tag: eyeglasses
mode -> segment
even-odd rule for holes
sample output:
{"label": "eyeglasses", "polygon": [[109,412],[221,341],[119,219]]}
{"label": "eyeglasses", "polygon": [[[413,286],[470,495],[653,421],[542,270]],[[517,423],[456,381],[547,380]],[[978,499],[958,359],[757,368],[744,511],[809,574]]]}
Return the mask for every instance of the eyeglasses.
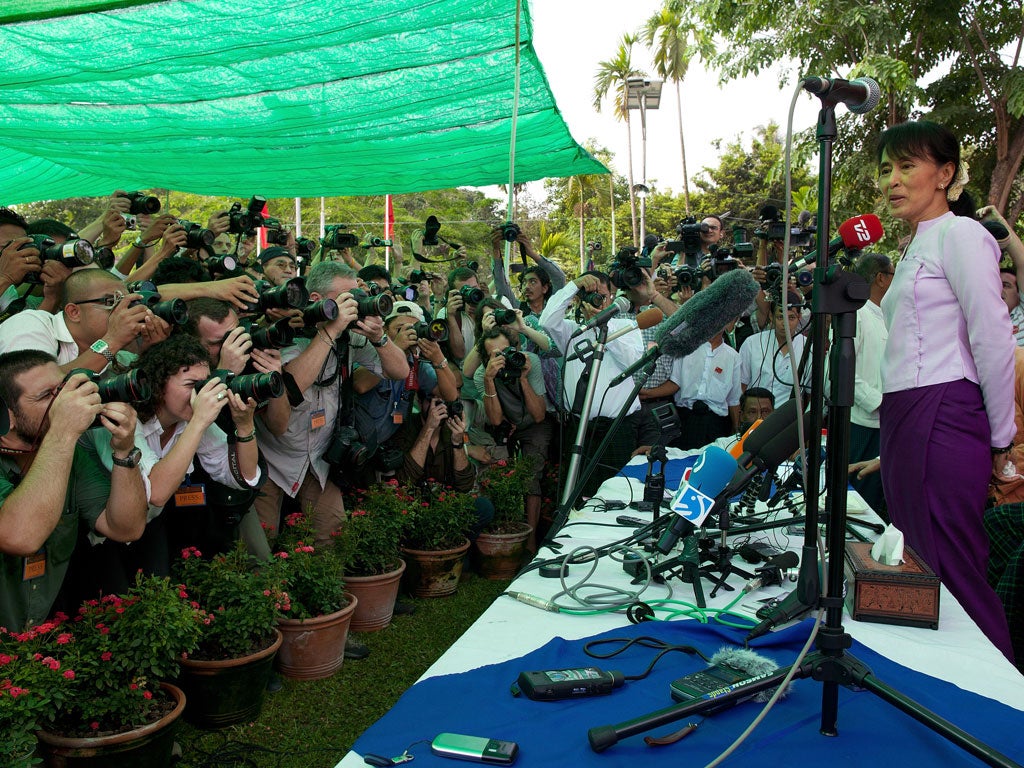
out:
{"label": "eyeglasses", "polygon": [[117,291],[112,294],[109,294],[99,298],[72,302],[79,305],[86,304],[97,304],[106,309],[111,310],[116,307],[119,302],[125,298],[126,294],[121,291]]}

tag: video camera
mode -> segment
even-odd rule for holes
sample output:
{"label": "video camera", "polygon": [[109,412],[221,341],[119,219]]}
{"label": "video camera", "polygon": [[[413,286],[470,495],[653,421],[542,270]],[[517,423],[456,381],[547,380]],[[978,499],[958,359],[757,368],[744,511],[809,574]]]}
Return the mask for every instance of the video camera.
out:
{"label": "video camera", "polygon": [[354,233],[343,231],[349,228],[346,224],[329,224],[325,226],[325,234],[322,240],[322,246],[325,251],[359,247],[359,238]]}
{"label": "video camera", "polygon": [[642,270],[651,268],[652,263],[650,258],[638,256],[638,248],[628,246],[620,249],[617,253],[613,262],[609,267],[609,277],[613,285],[618,289],[623,290],[635,287],[645,282],[645,274]]}
{"label": "video camera", "polygon": [[708,225],[702,222],[698,222],[692,215],[684,218],[676,225],[675,230],[680,239],[666,242],[666,250],[671,253],[683,253],[689,255],[695,255],[701,251],[702,243],[701,235],[710,232]]}
{"label": "video camera", "polygon": [[759,239],[769,241],[784,241],[787,231],[789,232],[791,247],[809,247],[812,243],[816,228],[812,225],[804,227],[796,226],[791,226],[782,220],[781,212],[774,205],[764,205],[759,212],[760,228],[754,230],[753,235]]}
{"label": "video camera", "polygon": [[127,198],[130,202],[129,213],[134,215],[143,214],[156,214],[161,208],[161,202],[157,197],[147,195],[142,192],[136,191],[119,194],[119,197]]}
{"label": "video camera", "polygon": [[281,396],[284,392],[284,384],[282,376],[279,372],[246,374],[236,374],[229,370],[218,369],[211,372],[210,378],[196,383],[194,387],[196,392],[200,391],[212,378],[216,377],[227,386],[228,390],[236,394],[244,400],[252,399],[258,403]]}
{"label": "video camera", "polygon": [[266,200],[263,196],[253,195],[243,212],[242,204],[238,202],[233,203],[228,212],[229,220],[228,232],[232,234],[253,234],[256,228],[266,226],[266,220],[263,215],[263,211],[266,205]]}

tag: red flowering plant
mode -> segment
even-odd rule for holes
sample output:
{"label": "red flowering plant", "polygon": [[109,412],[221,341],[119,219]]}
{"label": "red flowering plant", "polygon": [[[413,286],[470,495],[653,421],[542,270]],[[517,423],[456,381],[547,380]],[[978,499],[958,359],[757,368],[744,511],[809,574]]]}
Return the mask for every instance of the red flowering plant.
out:
{"label": "red flowering plant", "polygon": [[431,551],[454,549],[464,544],[468,533],[476,520],[474,497],[430,479],[426,481],[418,495],[406,489],[398,489],[402,499],[409,505],[402,532],[402,546],[412,549]]}
{"label": "red flowering plant", "polygon": [[173,569],[183,597],[199,606],[205,615],[198,646],[192,657],[204,660],[217,660],[239,658],[269,647],[274,642],[277,617],[290,610],[290,598],[284,587],[283,576],[275,562],[255,562],[246,552],[244,543],[239,542],[233,550],[206,560],[196,547],[185,548]]}
{"label": "red flowering plant", "polygon": [[284,525],[274,544],[274,562],[288,595],[288,603],[280,608],[280,612],[285,618],[302,619],[334,613],[347,605],[343,580],[343,564],[337,549],[331,545],[314,547],[315,531],[311,516],[298,512],[286,516]]}
{"label": "red flowering plant", "polygon": [[346,501],[347,519],[343,527],[332,534],[335,550],[342,562],[343,573],[352,576],[370,576],[383,574],[396,569],[399,565],[400,551],[400,540],[405,517],[411,506],[420,502],[400,486],[397,480],[392,479],[384,483],[373,485],[369,489],[352,494]]}
{"label": "red flowering plant", "polygon": [[481,470],[478,476],[479,494],[491,500],[495,511],[492,520],[484,530],[489,533],[512,533],[519,530],[519,525],[526,522],[525,503],[525,492],[529,485],[535,471],[537,458],[529,455],[521,455],[515,458],[496,462]]}
{"label": "red flowering plant", "polygon": [[38,728],[68,736],[106,735],[126,731],[155,720],[174,707],[172,702],[159,687],[159,681],[176,677],[180,658],[196,646],[205,614],[180,596],[180,590],[164,578],[138,576],[135,585],[123,596],[110,595],[84,603],[72,620],[61,614],[22,633],[0,630],[0,757],[10,757],[29,744],[34,745],[34,731]]}

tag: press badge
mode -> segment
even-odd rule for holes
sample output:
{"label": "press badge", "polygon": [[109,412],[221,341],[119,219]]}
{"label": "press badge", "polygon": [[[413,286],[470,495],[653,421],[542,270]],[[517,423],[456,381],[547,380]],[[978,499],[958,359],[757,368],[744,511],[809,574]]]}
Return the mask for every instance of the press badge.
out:
{"label": "press badge", "polygon": [[312,411],[310,415],[310,426],[311,430],[319,429],[326,425],[326,420],[325,409],[317,409],[319,410]]}
{"label": "press badge", "polygon": [[174,494],[175,506],[180,507],[206,506],[205,484],[183,484]]}
{"label": "press badge", "polygon": [[27,581],[33,579],[38,578],[44,575],[46,571],[46,558],[45,549],[41,549],[40,551],[32,555],[24,557],[23,574],[23,580]]}

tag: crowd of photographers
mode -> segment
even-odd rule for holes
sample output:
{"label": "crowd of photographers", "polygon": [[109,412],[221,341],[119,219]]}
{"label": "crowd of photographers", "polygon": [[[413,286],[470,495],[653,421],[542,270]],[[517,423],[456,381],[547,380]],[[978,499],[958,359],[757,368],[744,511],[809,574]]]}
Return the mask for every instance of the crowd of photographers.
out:
{"label": "crowd of photographers", "polygon": [[[548,467],[567,464],[581,419],[587,419],[586,444],[574,449],[588,458],[608,435],[602,465],[585,483],[586,495],[635,455],[660,445],[693,448],[736,435],[792,395],[794,375],[806,382],[806,360],[793,372],[787,346],[801,359],[808,322],[803,271],[784,289],[780,284],[781,243],[788,227],[774,210],[764,210],[754,246],[737,227],[729,243],[719,216],[683,220],[672,239],[649,238],[642,249],[622,248],[607,267],[569,278],[512,222],[493,230],[491,264],[469,261],[465,249],[446,241],[434,216],[413,239],[414,269],[404,269],[402,244],[373,239],[365,244],[341,225],[328,227],[323,240],[302,239],[267,214],[259,196],[215,215],[204,225],[178,219],[145,193],[116,192],[99,218],[81,228],[50,220],[28,222],[11,209],[0,209],[0,393],[11,421],[0,441],[0,626],[20,627],[102,591],[120,591],[138,568],[164,574],[174,553],[189,545],[212,554],[242,538],[252,555],[265,558],[284,513],[310,509],[320,542],[345,523],[344,493],[388,477],[412,488],[430,478],[468,492],[475,487],[477,468],[520,453],[538,458],[526,492],[526,519],[536,529],[541,521],[543,476]],[[749,268],[764,288],[748,311],[686,358],[662,357],[635,397],[633,380],[611,383],[641,356],[658,323],[726,271]],[[595,387],[588,386],[600,325],[609,337]],[[789,232],[795,248],[809,248],[813,231],[801,225]],[[391,247],[392,269],[362,256]],[[483,498],[477,504],[480,528],[494,511]],[[621,429],[607,435],[620,410],[627,414]],[[257,229],[267,234],[267,245],[257,249]]]}

